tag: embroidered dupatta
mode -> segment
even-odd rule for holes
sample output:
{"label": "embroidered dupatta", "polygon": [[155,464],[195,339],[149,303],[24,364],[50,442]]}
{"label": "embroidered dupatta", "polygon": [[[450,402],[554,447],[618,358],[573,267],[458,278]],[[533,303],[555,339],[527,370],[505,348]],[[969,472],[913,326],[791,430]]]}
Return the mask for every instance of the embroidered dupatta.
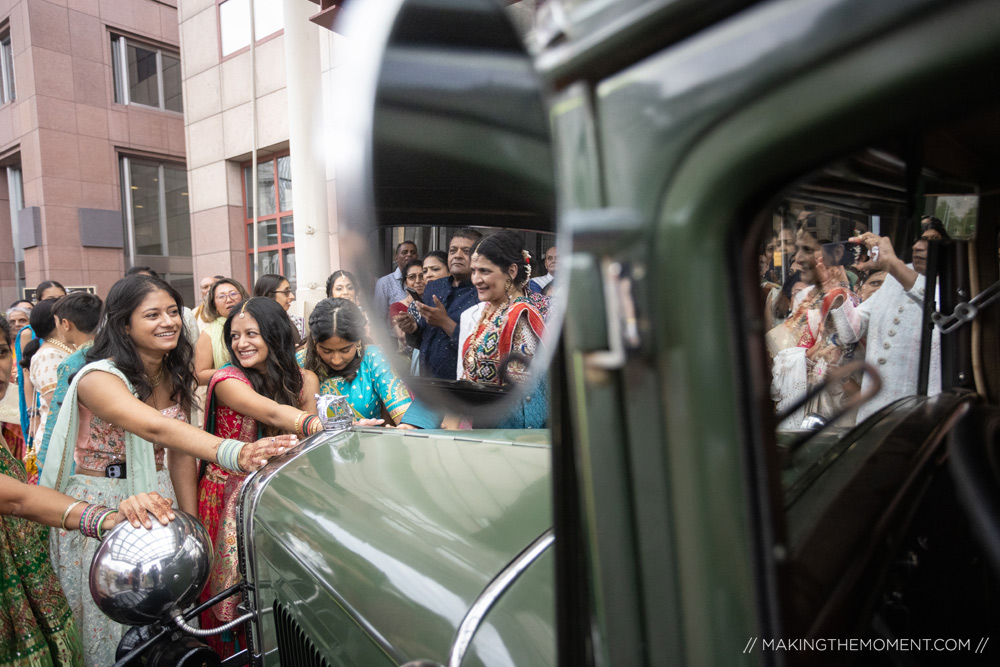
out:
{"label": "embroidered dupatta", "polygon": [[[462,353],[466,377],[471,380],[485,384],[502,385],[503,379],[500,374],[500,367],[513,351],[528,358],[534,355],[535,350],[532,344],[537,345],[544,334],[548,300],[533,293],[512,301],[481,322],[464,343]],[[519,382],[523,373],[513,370],[517,362],[511,362],[508,375]],[[523,317],[524,325],[520,324]]]}

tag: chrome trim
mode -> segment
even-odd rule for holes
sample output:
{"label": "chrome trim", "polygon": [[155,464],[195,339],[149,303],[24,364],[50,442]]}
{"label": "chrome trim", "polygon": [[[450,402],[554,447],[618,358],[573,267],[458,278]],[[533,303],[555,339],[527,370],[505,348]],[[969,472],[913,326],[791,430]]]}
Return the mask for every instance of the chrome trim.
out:
{"label": "chrome trim", "polygon": [[236,519],[238,554],[238,568],[244,583],[245,602],[255,613],[250,622],[252,629],[247,639],[249,654],[255,658],[259,657],[262,646],[255,646],[254,637],[261,637],[261,631],[259,615],[261,609],[259,594],[256,584],[257,577],[253,518],[261,495],[273,477],[294,460],[318,447],[328,444],[334,438],[352,430],[348,428],[335,431],[323,431],[301,442],[295,447],[279,457],[273,458],[267,465],[248,475],[241,487],[239,501],[236,507]]}
{"label": "chrome trim", "polygon": [[449,654],[448,667],[460,667],[466,653],[481,623],[492,606],[528,567],[543,554],[554,541],[554,531],[550,528],[539,537],[491,581],[472,605],[460,625]]}

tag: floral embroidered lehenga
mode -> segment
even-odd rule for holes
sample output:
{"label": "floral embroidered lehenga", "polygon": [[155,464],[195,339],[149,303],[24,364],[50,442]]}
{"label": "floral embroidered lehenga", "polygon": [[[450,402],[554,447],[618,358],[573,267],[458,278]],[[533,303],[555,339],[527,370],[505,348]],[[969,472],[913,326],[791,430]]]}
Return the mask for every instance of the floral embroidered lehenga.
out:
{"label": "floral embroidered lehenga", "polygon": [[[71,611],[49,560],[48,528],[23,518],[0,516],[0,623],[0,665],[14,667],[83,666],[83,651]],[[10,454],[4,442],[0,441],[0,473],[27,483],[27,474],[23,465]]]}

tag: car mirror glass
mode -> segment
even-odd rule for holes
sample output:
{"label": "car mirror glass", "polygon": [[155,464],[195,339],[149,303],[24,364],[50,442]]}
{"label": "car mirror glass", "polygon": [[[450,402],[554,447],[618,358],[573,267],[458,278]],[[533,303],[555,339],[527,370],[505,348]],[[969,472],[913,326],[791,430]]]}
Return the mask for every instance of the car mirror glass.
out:
{"label": "car mirror glass", "polygon": [[[377,3],[352,3],[342,11],[337,27],[348,45],[338,89],[351,92],[341,100],[336,129],[337,200],[341,213],[340,249],[360,286],[358,298],[368,318],[370,338],[382,348],[413,393],[432,410],[444,412],[473,427],[506,425],[505,416],[527,408],[525,400],[546,404],[545,377],[562,319],[559,299],[540,294],[543,285],[525,280],[554,274],[545,269],[545,253],[555,245],[555,202],[552,148],[542,86],[519,33],[496,0],[444,3],[427,0],[391,0]],[[503,295],[473,284],[471,252],[455,265],[448,253],[453,239],[463,228],[485,237],[514,234],[517,239],[517,272]],[[444,303],[443,311],[420,311],[406,292],[402,273],[375,289],[377,282],[395,271],[399,243],[412,240],[421,259],[435,249],[445,253],[451,272],[450,289],[426,287]],[[420,325],[409,340],[399,338],[385,308],[401,302]],[[490,254],[484,244],[482,256],[496,269],[509,254]],[[418,350],[419,364],[410,364],[406,343]],[[467,316],[464,330],[461,313],[475,308],[476,317]]]}

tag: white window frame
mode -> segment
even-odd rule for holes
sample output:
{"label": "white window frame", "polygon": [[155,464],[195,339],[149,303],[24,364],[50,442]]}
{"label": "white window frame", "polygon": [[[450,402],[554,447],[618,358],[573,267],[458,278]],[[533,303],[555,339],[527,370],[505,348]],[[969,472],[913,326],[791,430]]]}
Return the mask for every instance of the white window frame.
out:
{"label": "white window frame", "polygon": [[[165,107],[164,77],[163,58],[164,49],[156,45],[130,38],[113,32],[111,36],[115,102],[121,104],[132,105],[174,113],[183,113]],[[128,54],[127,49],[129,44],[156,52],[157,84],[158,106],[149,105],[131,100],[128,82]],[[180,59],[180,54],[169,50],[170,56]]]}
{"label": "white window frame", "polygon": [[[130,267],[136,264],[135,226],[133,211],[132,183],[131,174],[131,157],[127,155],[119,155],[120,161],[123,215],[127,245],[126,249]],[[165,166],[172,165],[183,169],[183,165],[153,158],[141,158],[135,158],[144,163],[150,164],[155,163],[158,169],[157,181],[159,189],[158,196],[158,218],[160,238],[160,257],[170,257],[170,242],[167,216]],[[190,208],[188,214],[190,220]]]}
{"label": "white window frame", "polygon": [[8,25],[0,30],[0,104],[6,104],[16,101],[16,92],[12,46],[12,40],[10,27]]}
{"label": "white window frame", "polygon": [[[257,44],[284,30],[283,15],[279,3],[272,0],[216,0],[219,23],[219,42],[220,54],[224,58],[237,54],[248,48],[252,40]],[[245,23],[246,33],[242,35],[227,32],[224,24],[235,20],[240,21],[241,28]],[[240,41],[227,45],[223,35],[236,36]],[[251,30],[250,19],[251,12],[254,16],[253,27]],[[229,4],[229,13],[222,8]],[[276,12],[275,7],[280,7]]]}

